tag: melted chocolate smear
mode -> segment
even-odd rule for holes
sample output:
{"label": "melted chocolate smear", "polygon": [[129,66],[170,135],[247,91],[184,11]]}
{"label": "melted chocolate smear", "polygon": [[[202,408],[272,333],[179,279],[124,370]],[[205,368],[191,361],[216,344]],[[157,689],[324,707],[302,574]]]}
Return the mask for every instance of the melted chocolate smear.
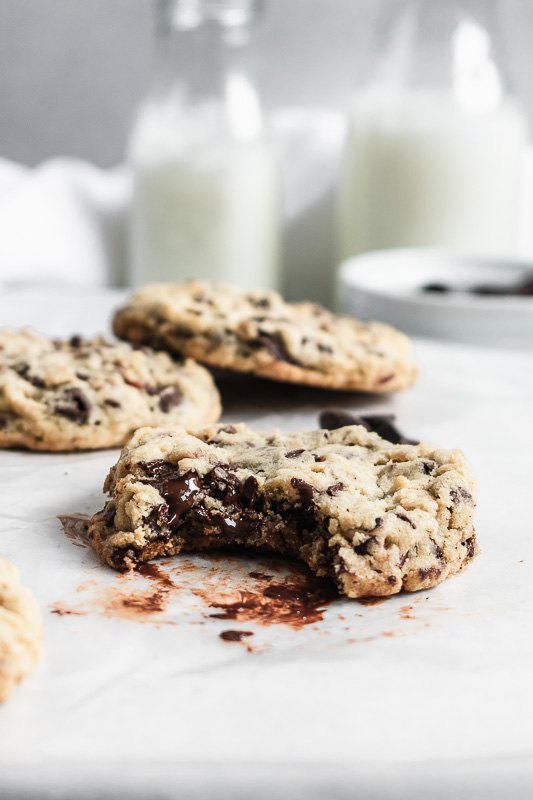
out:
{"label": "melted chocolate smear", "polygon": [[386,601],[389,597],[365,597],[367,598],[361,598],[357,599],[358,603],[365,606],[372,606],[380,604]]}
{"label": "melted chocolate smear", "polygon": [[238,601],[230,601],[223,598],[218,599],[210,597],[207,593],[204,597],[211,607],[221,610],[210,615],[213,618],[225,620],[251,621],[262,625],[283,624],[297,630],[322,620],[327,606],[340,597],[331,582],[306,573],[291,575],[282,580],[269,582],[267,586],[253,590],[243,589],[238,592],[239,597]]}
{"label": "melted chocolate smear", "polygon": [[88,548],[88,526],[90,519],[89,515],[78,513],[73,513],[69,515],[59,515],[57,517],[61,524],[64,533],[67,537],[76,547]]}
{"label": "melted chocolate smear", "polygon": [[252,631],[232,630],[224,630],[219,635],[221,639],[227,642],[239,642],[243,639],[254,635]]}
{"label": "melted chocolate smear", "polygon": [[167,573],[154,563],[144,563],[137,566],[136,570],[140,575],[166,589],[177,588],[175,584]]}
{"label": "melted chocolate smear", "polygon": [[351,425],[360,425],[370,432],[376,433],[384,439],[394,444],[402,444],[415,445],[419,443],[418,441],[405,437],[394,424],[395,420],[395,415],[356,415],[342,410],[328,409],[320,413],[319,418],[320,427],[325,429],[332,430]]}

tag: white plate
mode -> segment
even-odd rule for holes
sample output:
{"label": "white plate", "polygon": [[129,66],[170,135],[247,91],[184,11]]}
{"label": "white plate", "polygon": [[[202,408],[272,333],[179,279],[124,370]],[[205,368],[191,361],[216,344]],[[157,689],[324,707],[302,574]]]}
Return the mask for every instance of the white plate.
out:
{"label": "white plate", "polygon": [[437,251],[400,249],[369,253],[349,259],[340,266],[337,283],[337,295],[341,311],[367,319],[376,319],[387,322],[411,334],[463,342],[514,348],[533,352],[533,297],[490,296],[476,295],[463,290],[444,294],[422,291],[421,287],[431,283],[442,283],[463,289],[482,284],[509,285],[533,274],[533,264],[492,259],[465,258]]}

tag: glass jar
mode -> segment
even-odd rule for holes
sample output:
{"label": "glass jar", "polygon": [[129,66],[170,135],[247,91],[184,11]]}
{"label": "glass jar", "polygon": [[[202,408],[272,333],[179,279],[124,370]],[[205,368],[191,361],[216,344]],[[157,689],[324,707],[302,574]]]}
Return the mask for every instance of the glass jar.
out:
{"label": "glass jar", "polygon": [[139,110],[129,146],[134,178],[134,195],[131,222],[131,279],[134,284],[150,281],[169,281],[190,278],[229,281],[246,289],[277,287],[281,214],[280,181],[277,152],[265,123],[255,85],[252,81],[248,56],[250,32],[260,9],[257,0],[163,0],[158,6],[157,57],[153,88]]}
{"label": "glass jar", "polygon": [[339,247],[341,258],[366,251],[398,247],[435,247],[473,256],[513,256],[517,253],[522,168],[526,137],[524,118],[510,86],[495,13],[495,3],[490,0],[401,0],[387,4],[376,28],[375,57],[368,80],[354,92],[351,102],[339,193]]}

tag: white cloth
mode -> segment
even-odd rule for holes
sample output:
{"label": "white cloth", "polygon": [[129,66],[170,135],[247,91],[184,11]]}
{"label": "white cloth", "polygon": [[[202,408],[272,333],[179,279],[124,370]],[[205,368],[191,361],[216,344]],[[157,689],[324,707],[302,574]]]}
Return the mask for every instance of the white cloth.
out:
{"label": "white cloth", "polygon": [[126,253],[126,220],[131,191],[129,174],[124,167],[105,171],[77,159],[54,159],[32,170],[0,159],[0,286],[5,288],[23,284],[61,284],[96,285],[121,283],[124,277]]}

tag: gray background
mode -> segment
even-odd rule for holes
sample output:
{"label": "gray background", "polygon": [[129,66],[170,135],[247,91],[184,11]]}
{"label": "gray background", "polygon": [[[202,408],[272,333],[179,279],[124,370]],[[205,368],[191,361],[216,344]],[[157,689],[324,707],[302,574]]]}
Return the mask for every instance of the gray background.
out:
{"label": "gray background", "polygon": [[[0,0],[0,156],[33,165],[48,157],[63,155],[83,157],[107,168],[121,161],[135,106],[145,90],[149,78],[153,37],[150,0]],[[351,84],[361,70],[362,55],[376,11],[380,6],[379,0],[270,0],[268,15],[257,32],[257,75],[268,108],[290,104],[342,108]],[[529,0],[499,0],[498,11],[508,50],[511,71],[531,119],[533,115],[533,2]],[[401,0],[387,0],[391,5]]]}

